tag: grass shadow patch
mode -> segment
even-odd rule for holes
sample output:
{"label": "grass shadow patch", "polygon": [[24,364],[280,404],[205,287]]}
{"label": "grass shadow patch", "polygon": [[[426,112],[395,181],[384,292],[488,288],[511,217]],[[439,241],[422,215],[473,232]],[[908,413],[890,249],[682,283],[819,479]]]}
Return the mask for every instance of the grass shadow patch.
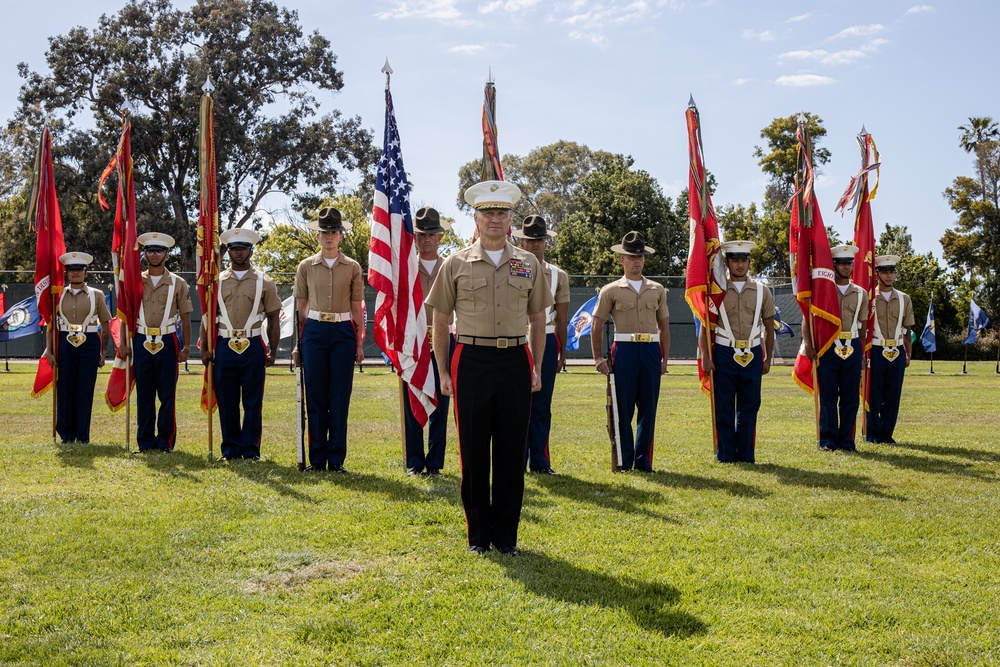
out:
{"label": "grass shadow patch", "polygon": [[884,463],[895,468],[912,470],[925,473],[962,476],[985,480],[995,479],[993,475],[976,469],[974,463],[953,461],[941,458],[924,456],[901,452],[895,449],[898,445],[877,445],[878,449],[867,449],[856,454],[863,459]]}
{"label": "grass shadow patch", "polygon": [[891,447],[899,449],[910,449],[944,457],[952,457],[969,459],[977,462],[1000,463],[1000,453],[978,449],[917,443],[898,442]]}
{"label": "grass shadow patch", "polygon": [[745,466],[746,469],[762,473],[774,474],[782,484],[854,492],[878,498],[892,500],[907,500],[904,496],[888,493],[883,490],[884,486],[876,483],[870,477],[843,473],[833,473],[799,469],[772,463]]}
{"label": "grass shadow patch", "polygon": [[59,443],[55,444],[57,458],[63,466],[84,469],[94,467],[95,460],[99,458],[121,458],[129,454],[122,445],[103,444],[92,442],[85,444],[73,442],[75,443]]}
{"label": "grass shadow patch", "polygon": [[650,480],[667,487],[693,490],[721,491],[737,497],[762,499],[772,494],[752,485],[726,480],[721,480],[689,474],[669,472],[657,472],[648,476]]}
{"label": "grass shadow patch", "polygon": [[[659,504],[664,501],[661,494],[651,490],[645,490],[623,485],[594,482],[566,475],[551,476],[546,474],[533,477],[538,483],[550,493],[570,500],[592,504],[598,507],[617,511],[628,514],[638,514],[661,520],[665,518],[648,509],[644,506],[653,503]],[[526,484],[525,493],[526,505],[544,504]]]}

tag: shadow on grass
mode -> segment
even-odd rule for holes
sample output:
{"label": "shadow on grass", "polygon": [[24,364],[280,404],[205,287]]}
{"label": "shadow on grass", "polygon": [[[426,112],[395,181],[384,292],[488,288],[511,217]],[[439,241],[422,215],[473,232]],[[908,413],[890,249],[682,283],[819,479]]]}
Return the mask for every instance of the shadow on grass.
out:
{"label": "shadow on grass", "polygon": [[642,628],[665,636],[686,637],[706,633],[707,627],[701,620],[692,615],[674,608],[681,597],[679,591],[669,584],[636,580],[626,577],[619,579],[577,567],[563,560],[539,553],[523,552],[516,558],[494,555],[497,562],[506,568],[506,573],[512,580],[520,582],[526,589],[538,595],[572,604],[591,607],[603,607],[611,610],[624,609]]}
{"label": "shadow on grass", "polygon": [[940,456],[948,456],[968,459],[979,462],[985,462],[1000,463],[1000,453],[978,449],[949,446],[932,445],[920,443],[914,443],[898,442],[890,447],[896,449],[910,449]]}
{"label": "shadow on grass", "polygon": [[61,464],[68,467],[82,468],[93,468],[95,460],[99,458],[120,458],[128,455],[123,445],[100,444],[92,442],[87,444],[73,443],[56,443],[56,454]]}
{"label": "shadow on grass", "polygon": [[873,482],[870,477],[840,473],[832,473],[792,468],[771,463],[766,464],[748,465],[745,469],[758,472],[774,474],[783,485],[794,485],[815,488],[826,488],[834,490],[855,492],[878,498],[906,501],[906,497],[888,493],[883,490],[884,486]]}
{"label": "shadow on grass", "polygon": [[752,485],[732,481],[720,480],[688,474],[665,472],[657,472],[647,477],[652,481],[667,487],[696,490],[721,491],[737,497],[754,498],[766,498],[771,494]]}
{"label": "shadow on grass", "polygon": [[[589,503],[605,509],[613,510],[628,514],[639,514],[656,519],[677,522],[649,510],[645,505],[663,502],[663,495],[654,491],[637,489],[629,486],[588,481],[563,474],[557,476],[543,475],[530,476],[548,492],[576,502]],[[547,503],[535,493],[530,485],[525,485],[525,507],[545,506]]]}
{"label": "shadow on grass", "polygon": [[918,472],[962,476],[985,480],[995,479],[994,475],[975,468],[973,463],[952,461],[940,458],[935,458],[897,451],[898,445],[876,445],[877,449],[867,449],[856,454],[860,457],[867,460],[882,462],[895,468],[913,470]]}

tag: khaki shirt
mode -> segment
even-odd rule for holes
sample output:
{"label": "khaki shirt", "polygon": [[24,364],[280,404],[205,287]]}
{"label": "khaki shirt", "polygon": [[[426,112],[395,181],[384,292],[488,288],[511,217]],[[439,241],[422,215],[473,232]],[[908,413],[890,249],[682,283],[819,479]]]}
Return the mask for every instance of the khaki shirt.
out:
{"label": "khaki shirt", "polygon": [[[423,295],[426,299],[430,293],[434,280],[440,271],[444,258],[438,257],[432,272],[428,273],[424,265],[424,261],[418,258],[419,272],[419,276]],[[434,308],[425,302],[425,309],[427,325],[432,326]]]}
{"label": "khaki shirt", "polygon": [[220,292],[228,314],[231,324],[234,329],[246,328],[246,324],[251,315],[251,311],[256,293],[256,283],[258,274],[263,279],[261,300],[258,309],[258,314],[265,315],[280,311],[282,305],[278,296],[274,280],[253,267],[244,274],[242,279],[238,278],[231,268],[227,269],[220,274]]}
{"label": "khaki shirt", "polygon": [[606,320],[611,316],[614,321],[616,333],[636,333],[657,334],[659,330],[658,322],[670,317],[666,300],[667,290],[663,285],[643,277],[643,283],[638,294],[632,287],[624,276],[622,278],[605,286],[600,290],[594,316]]}
{"label": "khaki shirt", "polygon": [[364,301],[364,289],[360,264],[340,252],[332,268],[328,267],[321,253],[308,257],[298,264],[293,293],[295,299],[308,299],[308,309],[328,313],[340,313],[351,312],[351,303]]}
{"label": "khaki shirt", "polygon": [[90,298],[88,292],[93,292],[95,302],[94,315],[102,326],[106,327],[111,317],[103,291],[86,285],[79,293],[74,295],[72,290],[66,290],[63,294],[59,303],[59,310],[70,325],[92,325],[84,321],[90,311]]}
{"label": "khaki shirt", "polygon": [[478,242],[445,258],[425,303],[437,310],[447,313],[456,312],[457,334],[484,337],[520,337],[525,335],[529,314],[535,314],[552,305],[553,301],[539,262],[532,254],[506,244],[500,257],[499,266],[495,265]]}
{"label": "khaki shirt", "polygon": [[175,282],[174,293],[166,326],[172,324],[178,314],[192,313],[193,308],[188,285],[184,279],[168,271],[164,271],[155,288],[147,270],[142,273],[143,290],[142,295],[142,307],[146,326],[156,328],[160,327],[164,323],[163,319],[171,276]]}
{"label": "khaki shirt", "polygon": [[857,321],[859,326],[867,320],[869,310],[867,293],[853,282],[851,282],[845,294],[841,294],[839,284],[837,287],[837,291],[840,307],[840,311],[842,323],[842,331],[849,333],[859,299],[861,300],[860,309],[858,313]]}
{"label": "khaki shirt", "polygon": [[[542,262],[543,269],[550,294],[554,296],[554,304],[568,303],[570,300],[570,294],[568,276],[565,271],[547,262]],[[554,324],[555,320],[555,309],[548,310],[547,324]],[[556,285],[553,293],[551,282],[551,273],[554,268],[556,272]]]}
{"label": "khaki shirt", "polygon": [[904,334],[915,325],[915,321],[910,296],[900,291],[903,300],[901,305],[894,292],[890,293],[891,297],[888,301],[877,291],[875,299],[876,303],[875,313],[883,337],[889,339],[894,336],[900,316],[900,310],[902,305],[902,322]]}
{"label": "khaki shirt", "polygon": [[773,298],[769,288],[752,280],[747,279],[741,292],[738,292],[733,282],[729,281],[727,290],[723,303],[731,327],[734,340],[748,340],[751,336],[758,289],[763,290],[763,294],[760,318],[762,324],[765,319],[774,317],[775,310]]}

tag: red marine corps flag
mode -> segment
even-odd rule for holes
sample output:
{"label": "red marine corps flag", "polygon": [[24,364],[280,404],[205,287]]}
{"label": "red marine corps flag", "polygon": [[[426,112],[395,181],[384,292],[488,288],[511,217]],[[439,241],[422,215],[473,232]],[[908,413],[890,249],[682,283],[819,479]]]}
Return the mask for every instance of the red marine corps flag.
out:
{"label": "red marine corps flag", "polygon": [[[721,239],[716,216],[707,183],[704,165],[699,113],[692,97],[686,112],[690,163],[688,196],[690,235],[689,257],[686,272],[686,300],[703,327],[708,327],[709,337],[714,330],[719,314],[719,307],[724,299],[727,287],[724,259],[720,249]],[[702,361],[699,355],[698,368],[702,391],[711,396],[711,377],[702,369]]]}
{"label": "red marine corps flag", "polygon": [[[52,157],[50,129],[44,127],[42,133],[36,156],[26,218],[30,228],[37,233],[36,245],[35,294],[41,324],[53,327],[56,308],[56,301],[64,285],[64,272],[58,258],[66,252],[59,206],[55,188]],[[36,398],[42,395],[52,387],[55,375],[44,356],[40,358],[31,395]],[[53,344],[58,346],[58,336],[53,336]]]}
{"label": "red marine corps flag", "polygon": [[804,115],[800,115],[797,133],[798,145],[798,164],[796,174],[795,193],[791,199],[790,260],[793,289],[802,311],[812,348],[816,354],[816,362],[812,362],[800,348],[792,375],[798,385],[816,396],[817,430],[819,417],[818,392],[815,388],[815,368],[821,357],[834,343],[841,331],[840,309],[830,246],[813,188],[814,174],[812,163],[812,146]]}
{"label": "red marine corps flag", "polygon": [[[200,197],[197,249],[198,261],[197,283],[207,351],[214,354],[217,332],[216,318],[218,310],[220,253],[213,111],[214,103],[211,94],[214,88],[209,78],[204,84],[200,110],[199,143]],[[212,361],[205,366],[202,392],[201,407],[209,416],[209,454],[212,454],[212,440],[211,413],[216,407],[216,398],[212,381]]]}
{"label": "red marine corps flag", "polygon": [[377,291],[373,324],[373,333],[376,344],[389,358],[401,379],[406,383],[408,399],[413,415],[423,426],[437,405],[435,381],[431,363],[430,345],[416,250],[406,174],[401,156],[399,136],[389,86],[389,78],[392,71],[387,61],[382,71],[386,73],[386,107],[383,152],[378,166],[371,229],[368,281]]}
{"label": "red marine corps flag", "polygon": [[[869,358],[874,324],[876,282],[874,260],[876,250],[872,215],[870,202],[876,198],[880,169],[880,158],[872,137],[863,127],[856,138],[862,155],[862,165],[860,170],[851,180],[840,200],[837,207],[843,214],[846,209],[855,210],[855,224],[854,243],[859,249],[851,280],[867,292],[869,299],[869,314],[863,334],[864,357],[861,392],[863,410],[868,413],[868,399],[869,379],[867,358]],[[862,421],[863,428],[867,428],[867,418]],[[870,182],[874,171],[874,185]]]}
{"label": "red marine corps flag", "polygon": [[[113,412],[127,405],[129,395],[134,384],[131,369],[131,356],[127,362],[122,356],[122,347],[130,345],[135,333],[136,322],[142,298],[142,285],[136,228],[135,199],[130,141],[131,125],[129,108],[123,110],[122,133],[115,154],[103,172],[98,186],[99,202],[104,211],[110,208],[101,191],[104,183],[112,173],[117,173],[118,181],[112,248],[112,261],[115,277],[114,286],[117,297],[117,315],[121,323],[121,336],[123,344],[119,345],[105,394],[106,403]],[[126,430],[128,427],[128,415],[126,415]]]}

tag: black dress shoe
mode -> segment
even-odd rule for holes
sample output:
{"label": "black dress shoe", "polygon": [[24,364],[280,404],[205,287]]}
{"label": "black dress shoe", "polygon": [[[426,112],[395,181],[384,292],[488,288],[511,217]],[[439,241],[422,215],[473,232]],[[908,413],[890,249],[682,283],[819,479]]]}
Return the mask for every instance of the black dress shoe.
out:
{"label": "black dress shoe", "polygon": [[246,456],[242,457],[246,460],[255,461],[260,461],[261,457],[258,455],[252,455],[250,456]]}
{"label": "black dress shoe", "polygon": [[485,555],[490,551],[489,547],[476,546],[472,546],[468,549],[470,554],[479,555]]}
{"label": "black dress shoe", "polygon": [[222,456],[217,460],[220,462],[227,462],[232,460],[232,457]]}
{"label": "black dress shoe", "polygon": [[303,470],[306,472],[321,472],[326,470],[325,466],[317,465],[310,465]]}
{"label": "black dress shoe", "polygon": [[348,472],[342,465],[338,464],[329,464],[329,471],[334,473],[343,474],[348,474]]}
{"label": "black dress shoe", "polygon": [[405,470],[407,475],[418,475],[423,472],[423,468],[419,467],[409,467]]}
{"label": "black dress shoe", "polygon": [[502,555],[511,556],[518,556],[519,554],[518,550],[513,546],[505,546],[498,549]]}
{"label": "black dress shoe", "polygon": [[440,469],[436,468],[427,468],[425,472],[425,475],[430,476],[441,476],[441,472]]}
{"label": "black dress shoe", "polygon": [[550,467],[545,468],[531,469],[530,472],[538,474],[553,475],[559,474]]}
{"label": "black dress shoe", "polygon": [[820,445],[819,448],[820,451],[836,451],[837,447],[833,447],[825,445]]}

